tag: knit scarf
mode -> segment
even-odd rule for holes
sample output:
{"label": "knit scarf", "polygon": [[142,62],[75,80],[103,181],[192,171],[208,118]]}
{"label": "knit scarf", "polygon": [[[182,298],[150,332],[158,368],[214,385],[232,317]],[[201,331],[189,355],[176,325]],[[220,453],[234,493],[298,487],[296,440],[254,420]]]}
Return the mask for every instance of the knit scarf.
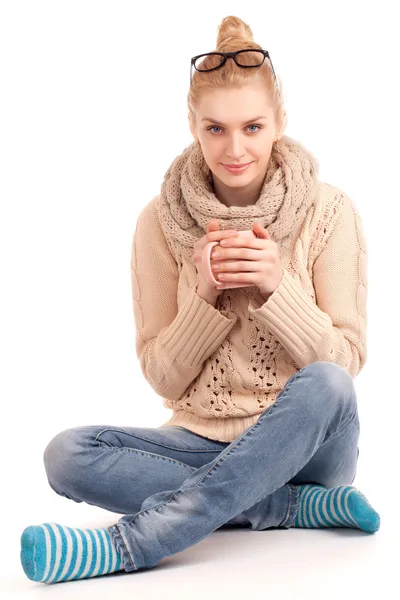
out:
{"label": "knit scarf", "polygon": [[270,158],[259,197],[255,204],[228,207],[218,200],[212,188],[211,172],[205,160],[199,142],[194,142],[176,157],[166,172],[156,204],[160,223],[169,247],[176,258],[183,256],[193,258],[195,242],[207,233],[207,225],[212,218],[218,219],[220,230],[233,229],[240,230],[251,229],[256,221],[269,231],[271,239],[281,246],[288,245],[290,241],[296,238],[308,210],[315,200],[318,171],[318,162],[299,142],[284,136],[273,144]]}

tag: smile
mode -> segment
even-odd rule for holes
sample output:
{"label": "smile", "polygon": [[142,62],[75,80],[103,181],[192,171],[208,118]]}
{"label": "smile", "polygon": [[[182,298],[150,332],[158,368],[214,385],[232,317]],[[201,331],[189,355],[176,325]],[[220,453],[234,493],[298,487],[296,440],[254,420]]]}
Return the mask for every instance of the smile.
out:
{"label": "smile", "polygon": [[224,164],[223,165],[224,168],[229,172],[236,174],[242,173],[248,169],[248,167],[253,163],[248,163],[244,165],[232,166],[228,166]]}

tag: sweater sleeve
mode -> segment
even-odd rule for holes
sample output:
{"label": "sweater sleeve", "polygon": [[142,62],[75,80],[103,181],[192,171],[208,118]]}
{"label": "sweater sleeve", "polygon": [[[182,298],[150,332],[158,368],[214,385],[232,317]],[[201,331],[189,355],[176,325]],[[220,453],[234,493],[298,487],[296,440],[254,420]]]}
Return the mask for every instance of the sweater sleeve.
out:
{"label": "sweater sleeve", "polygon": [[367,248],[360,218],[351,200],[343,193],[343,201],[338,217],[326,242],[313,264],[313,282],[316,298],[316,304],[285,268],[282,281],[267,301],[259,307],[249,305],[249,311],[262,321],[279,340],[300,368],[317,361],[325,361],[334,362],[346,369],[354,379],[366,363],[367,257]]}
{"label": "sweater sleeve", "polygon": [[138,218],[132,243],[131,270],[132,295],[136,332],[136,352],[145,378],[159,395],[172,400],[180,398],[190,384],[200,372],[204,362],[222,343],[238,319],[231,311],[220,311],[200,297],[197,293],[197,282],[193,283],[184,301],[178,307],[178,292],[179,273],[178,266],[168,246],[159,222],[154,200],[142,210]]}

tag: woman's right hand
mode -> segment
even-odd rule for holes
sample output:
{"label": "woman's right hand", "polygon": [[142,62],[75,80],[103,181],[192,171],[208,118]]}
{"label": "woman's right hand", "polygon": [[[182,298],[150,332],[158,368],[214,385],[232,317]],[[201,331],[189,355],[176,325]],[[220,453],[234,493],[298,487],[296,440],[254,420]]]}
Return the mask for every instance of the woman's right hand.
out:
{"label": "woman's right hand", "polygon": [[[198,287],[197,290],[200,295],[205,296],[212,299],[216,299],[224,290],[218,290],[214,285],[210,285],[205,278],[202,266],[202,257],[205,246],[210,242],[218,242],[226,238],[238,235],[237,230],[231,230],[219,231],[219,224],[217,219],[212,219],[207,226],[207,233],[196,242],[194,246],[194,260],[197,270]],[[213,264],[211,252],[211,267]]]}

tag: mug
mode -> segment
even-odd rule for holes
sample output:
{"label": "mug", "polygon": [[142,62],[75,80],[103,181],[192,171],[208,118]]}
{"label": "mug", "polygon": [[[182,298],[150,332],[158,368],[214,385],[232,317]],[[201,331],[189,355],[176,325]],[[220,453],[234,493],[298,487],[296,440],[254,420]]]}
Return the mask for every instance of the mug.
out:
{"label": "mug", "polygon": [[[211,253],[214,246],[219,245],[219,242],[215,241],[216,242],[209,242],[204,248],[202,256],[202,266],[205,278],[210,285],[217,286],[224,283],[224,289],[228,289],[242,287],[251,287],[255,284],[236,284],[232,283],[228,285],[228,282],[224,282],[220,282],[214,278],[213,272],[211,266]],[[252,230],[245,230],[243,231],[238,231],[238,235],[250,237],[255,238],[256,236]]]}

